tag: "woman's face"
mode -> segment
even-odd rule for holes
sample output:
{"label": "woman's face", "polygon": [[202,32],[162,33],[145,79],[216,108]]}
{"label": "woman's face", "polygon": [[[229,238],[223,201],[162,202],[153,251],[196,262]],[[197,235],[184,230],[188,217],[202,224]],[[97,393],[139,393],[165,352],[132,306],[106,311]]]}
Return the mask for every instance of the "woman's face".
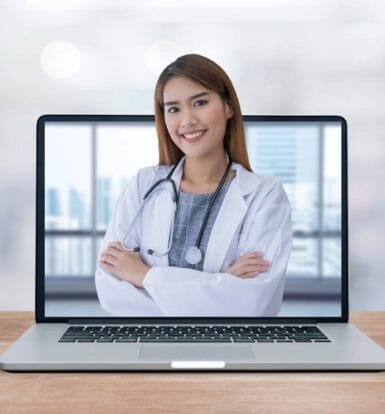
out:
{"label": "woman's face", "polygon": [[177,146],[187,157],[196,158],[206,157],[216,151],[222,151],[223,147],[223,140],[226,128],[227,120],[233,116],[233,112],[227,103],[224,103],[219,94],[185,77],[178,76],[169,80],[165,85],[163,94],[165,123],[172,140]]}

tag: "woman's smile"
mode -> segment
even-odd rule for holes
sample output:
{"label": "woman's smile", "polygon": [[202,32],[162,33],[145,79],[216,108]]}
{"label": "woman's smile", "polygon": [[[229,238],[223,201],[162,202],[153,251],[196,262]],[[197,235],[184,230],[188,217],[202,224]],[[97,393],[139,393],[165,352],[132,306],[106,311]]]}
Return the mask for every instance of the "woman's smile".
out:
{"label": "woman's smile", "polygon": [[196,131],[191,131],[181,134],[180,134],[182,138],[183,139],[188,142],[195,142],[201,139],[206,132],[208,130],[194,130]]}

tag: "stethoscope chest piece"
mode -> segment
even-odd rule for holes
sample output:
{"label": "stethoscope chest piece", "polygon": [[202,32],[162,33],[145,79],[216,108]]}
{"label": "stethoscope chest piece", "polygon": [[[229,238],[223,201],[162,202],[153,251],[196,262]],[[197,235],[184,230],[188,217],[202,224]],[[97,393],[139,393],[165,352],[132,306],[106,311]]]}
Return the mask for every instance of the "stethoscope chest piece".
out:
{"label": "stethoscope chest piece", "polygon": [[202,254],[200,250],[200,249],[195,246],[193,247],[188,248],[186,253],[185,258],[188,263],[192,265],[198,264],[202,259]]}

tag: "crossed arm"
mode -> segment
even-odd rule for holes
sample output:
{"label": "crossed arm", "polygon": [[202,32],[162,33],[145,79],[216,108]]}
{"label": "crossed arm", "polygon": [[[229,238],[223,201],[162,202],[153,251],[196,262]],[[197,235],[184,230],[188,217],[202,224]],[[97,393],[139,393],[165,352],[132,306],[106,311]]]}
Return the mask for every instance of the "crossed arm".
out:
{"label": "crossed arm", "polygon": [[[129,252],[123,249],[121,242],[116,241],[108,244],[106,249],[102,251],[99,262],[99,266],[103,269],[111,273],[121,280],[129,282],[136,287],[143,288],[143,281],[150,267],[145,264],[140,258],[138,254],[133,252]],[[268,272],[271,263],[263,258],[263,252],[255,251],[246,254],[242,256],[225,270],[225,272],[244,279],[257,277],[261,273]]]}

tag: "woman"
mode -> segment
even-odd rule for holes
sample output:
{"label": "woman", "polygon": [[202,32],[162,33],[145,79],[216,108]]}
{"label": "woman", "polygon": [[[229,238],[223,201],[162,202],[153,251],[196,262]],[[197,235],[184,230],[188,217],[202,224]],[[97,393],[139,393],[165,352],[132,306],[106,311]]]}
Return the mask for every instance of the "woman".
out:
{"label": "woman", "polygon": [[[214,62],[200,55],[190,54],[179,58],[164,69],[157,82],[155,92],[155,110],[156,126],[159,143],[159,166],[142,168],[119,197],[104,238],[96,275],[96,287],[100,303],[104,309],[116,316],[217,316],[240,317],[277,316],[281,307],[286,269],[292,247],[291,209],[282,185],[275,179],[257,176],[251,171],[246,149],[241,111],[234,87],[225,72]],[[154,183],[158,183],[144,203],[143,199]]]}

